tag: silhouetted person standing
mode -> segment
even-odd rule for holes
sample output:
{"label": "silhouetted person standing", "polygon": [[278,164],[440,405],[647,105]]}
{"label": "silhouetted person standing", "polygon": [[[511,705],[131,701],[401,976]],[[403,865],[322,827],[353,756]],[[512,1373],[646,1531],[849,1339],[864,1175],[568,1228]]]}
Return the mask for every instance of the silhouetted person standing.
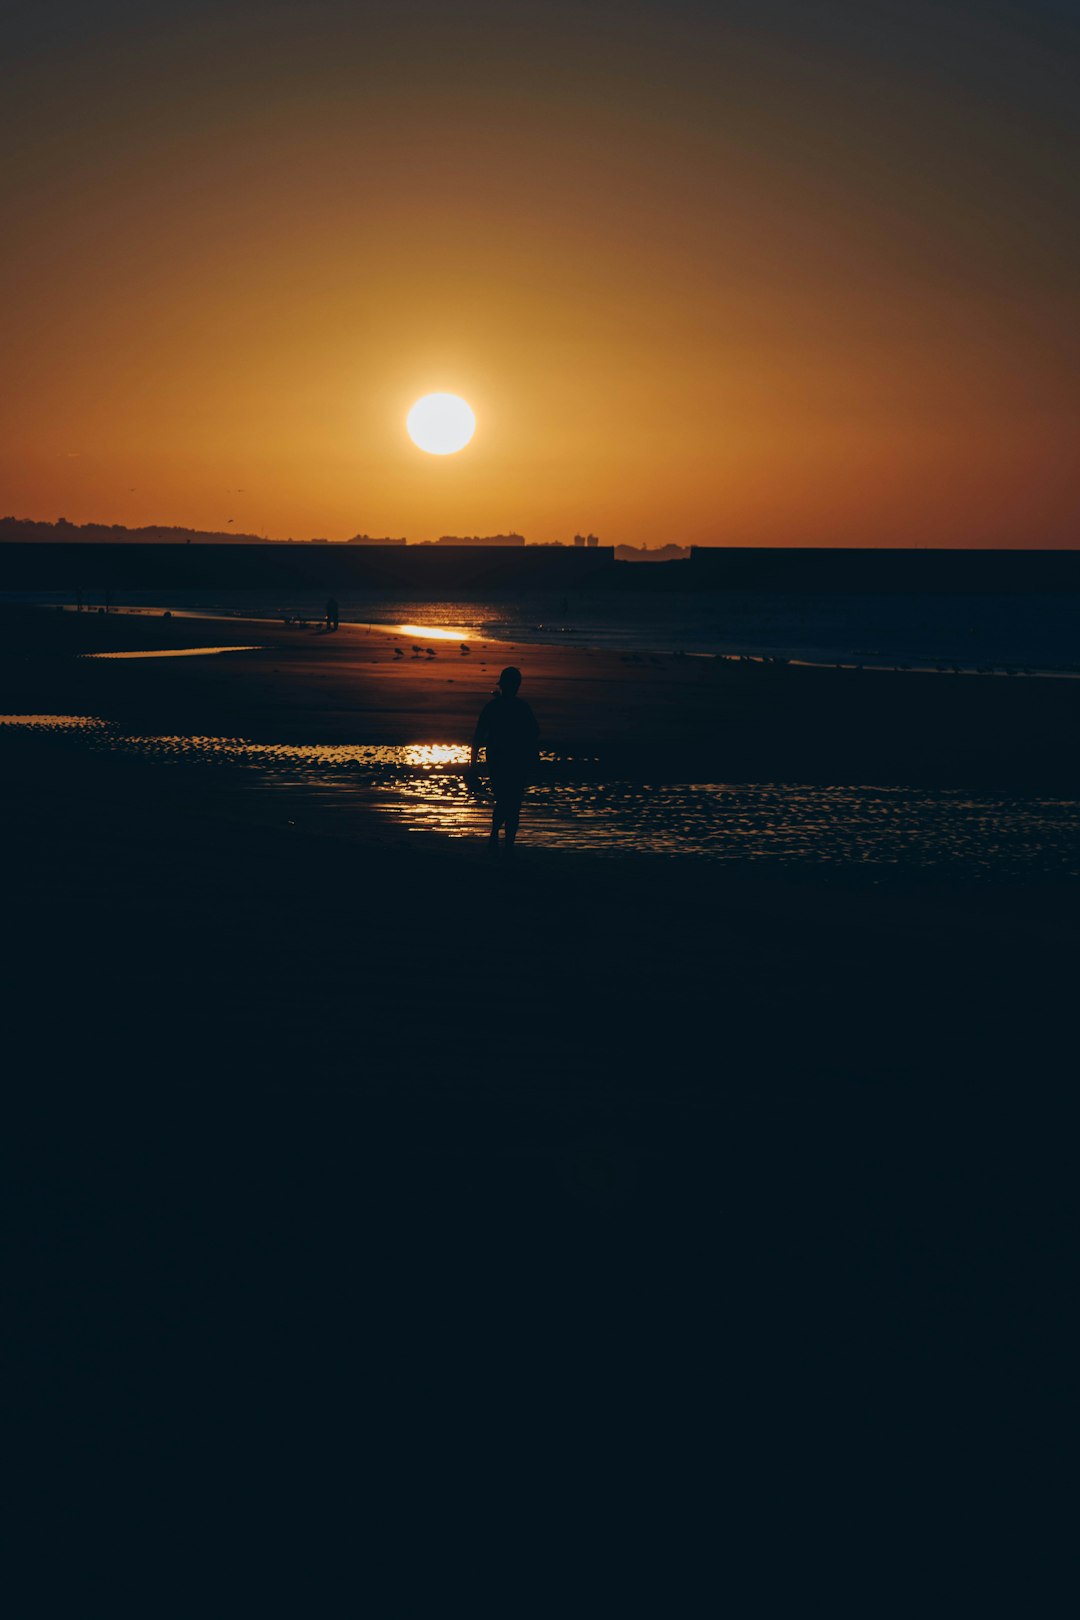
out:
{"label": "silhouetted person standing", "polygon": [[326,627],[327,631],[337,631],[339,624],[339,606],[337,600],[331,596],[326,605]]}
{"label": "silhouetted person standing", "polygon": [[497,851],[499,830],[504,827],[507,854],[512,852],[518,828],[522,801],[537,758],[539,728],[530,706],[517,696],[521,681],[520,670],[509,666],[500,674],[497,693],[480,714],[472,742],[470,772],[476,772],[480,747],[484,748],[495,799],[489,847]]}

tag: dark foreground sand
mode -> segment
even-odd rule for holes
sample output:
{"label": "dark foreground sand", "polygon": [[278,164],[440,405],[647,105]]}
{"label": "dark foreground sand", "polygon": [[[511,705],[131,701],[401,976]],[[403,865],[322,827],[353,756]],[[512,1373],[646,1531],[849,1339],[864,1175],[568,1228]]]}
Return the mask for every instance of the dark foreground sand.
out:
{"label": "dark foreground sand", "polygon": [[[231,775],[68,751],[39,739],[0,735],[10,970],[6,1030],[19,1307],[35,1325],[32,1364],[49,1372],[59,1409],[79,1422],[82,1374],[211,1379],[221,1360],[261,1365],[380,1360],[379,1378],[438,1384],[465,1342],[513,1383],[573,1362],[594,1329],[619,1325],[620,1357],[678,1343],[683,1364],[722,1355],[724,1387],[770,1384],[775,1401],[809,1365],[869,1398],[886,1359],[908,1369],[889,1394],[894,1412],[925,1399],[907,1382],[944,1335],[983,1346],[981,1363],[963,1352],[965,1400],[991,1386],[995,1346],[1017,1355],[1049,1329],[1065,1239],[1059,1209],[1070,1180],[1076,920],[1072,891],[1047,885],[967,888],[762,877],[674,863],[606,864],[524,850],[515,870],[439,842],[333,837],[251,817]],[[115,620],[77,635],[143,646],[148,635],[267,645],[233,660],[74,663],[70,626],[8,640],[3,710],[95,713],[152,728],[272,739],[463,740],[506,650],[395,661],[389,635],[348,630],[337,637]],[[675,741],[789,762],[814,745],[861,763],[885,746],[830,672],[690,669],[531,649],[519,657],[552,743],[666,758]],[[977,742],[972,774],[989,773],[992,734],[1005,780],[1049,779],[1076,700],[1064,683],[967,683],[929,676],[934,701],[872,676],[876,716],[914,702],[926,735],[885,734],[929,776],[963,708]],[[952,703],[948,727],[931,723],[935,705]],[[608,1351],[601,1400],[619,1372]]]}

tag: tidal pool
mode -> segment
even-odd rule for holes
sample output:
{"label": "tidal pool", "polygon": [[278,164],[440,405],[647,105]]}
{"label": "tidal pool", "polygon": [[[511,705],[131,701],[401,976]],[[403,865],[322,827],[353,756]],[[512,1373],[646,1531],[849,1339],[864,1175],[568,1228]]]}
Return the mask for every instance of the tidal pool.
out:
{"label": "tidal pool", "polygon": [[256,646],[217,646],[177,649],[132,650],[85,653],[77,656],[89,659],[102,660],[153,659],[193,657],[216,655],[239,652],[261,650]]}

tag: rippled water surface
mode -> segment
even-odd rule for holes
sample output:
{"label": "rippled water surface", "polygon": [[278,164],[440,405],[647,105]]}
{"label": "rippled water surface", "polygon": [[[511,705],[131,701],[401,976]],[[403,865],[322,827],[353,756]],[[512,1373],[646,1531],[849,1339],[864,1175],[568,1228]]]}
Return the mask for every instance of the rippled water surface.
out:
{"label": "rippled water surface", "polygon": [[[598,758],[545,755],[526,803],[522,837],[535,845],[615,856],[646,853],[736,862],[961,869],[981,876],[1036,873],[1080,876],[1080,802],[1070,799],[896,786],[639,782],[608,778]],[[457,838],[482,838],[492,805],[486,791],[468,793],[462,772],[470,754],[466,745],[265,745],[236,738],[130,735],[92,716],[0,715],[0,724],[98,750],[236,769],[244,786],[281,797],[283,809],[328,817],[344,832],[350,815],[375,810],[413,830]]]}

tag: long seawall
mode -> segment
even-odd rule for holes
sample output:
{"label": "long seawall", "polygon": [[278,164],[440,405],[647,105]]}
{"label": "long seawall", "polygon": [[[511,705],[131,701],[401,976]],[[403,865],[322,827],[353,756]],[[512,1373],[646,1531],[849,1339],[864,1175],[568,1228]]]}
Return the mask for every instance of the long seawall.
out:
{"label": "long seawall", "polygon": [[539,585],[569,589],[599,580],[614,569],[613,548],[544,548],[352,546],[312,542],[252,544],[95,543],[97,542],[0,542],[0,590],[57,590],[314,588],[331,590],[368,587],[430,591],[524,589]]}
{"label": "long seawall", "polygon": [[327,589],[385,588],[435,593],[511,591],[543,587],[567,591],[583,588],[627,591],[756,592],[803,594],[1080,593],[1080,550],[992,550],[694,547],[688,560],[657,563],[615,562],[613,547],[363,546],[314,542],[212,543],[49,541],[0,541],[0,590],[67,592],[136,589]]}

